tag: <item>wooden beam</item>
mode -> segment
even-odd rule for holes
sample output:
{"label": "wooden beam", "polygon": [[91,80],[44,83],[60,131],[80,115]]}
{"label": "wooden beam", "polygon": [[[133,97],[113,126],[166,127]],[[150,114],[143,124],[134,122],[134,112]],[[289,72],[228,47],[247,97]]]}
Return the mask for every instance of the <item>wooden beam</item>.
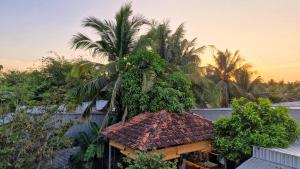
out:
{"label": "wooden beam", "polygon": [[181,155],[173,154],[168,154],[170,155],[166,155],[163,159],[165,161],[179,158],[180,156]]}
{"label": "wooden beam", "polygon": [[208,167],[193,163],[193,162],[186,160],[185,162],[186,166],[187,166],[199,169],[210,169]]}
{"label": "wooden beam", "polygon": [[[210,141],[202,141],[198,142],[189,144],[171,147],[166,148],[162,149],[154,150],[148,152],[151,153],[159,153],[165,155],[164,160],[168,160],[175,159],[180,157],[180,155],[185,154],[192,152],[210,152],[212,151],[212,147],[211,146]],[[114,147],[120,150],[121,153],[129,157],[129,158],[136,159],[136,154],[135,150],[125,146],[115,141],[111,140],[110,140],[109,144]]]}
{"label": "wooden beam", "polygon": [[134,150],[121,150],[120,152],[124,155],[134,160],[136,159],[136,154]]}
{"label": "wooden beam", "polygon": [[165,155],[165,156],[164,160],[168,160],[173,159],[180,157],[180,155],[189,153],[194,152],[209,152],[212,150],[211,145],[209,141],[203,141],[199,142],[183,145],[166,148],[157,150],[150,151],[156,153],[154,152],[160,153]]}
{"label": "wooden beam", "polygon": [[200,141],[202,142],[198,142],[190,144],[185,145],[177,146],[178,149],[177,154],[184,154],[192,152],[200,151],[205,152],[203,151],[207,152],[211,151],[211,147],[210,142],[206,141]]}
{"label": "wooden beam", "polygon": [[126,147],[123,145],[115,141],[111,140],[109,142],[110,145],[120,150],[124,150]]}

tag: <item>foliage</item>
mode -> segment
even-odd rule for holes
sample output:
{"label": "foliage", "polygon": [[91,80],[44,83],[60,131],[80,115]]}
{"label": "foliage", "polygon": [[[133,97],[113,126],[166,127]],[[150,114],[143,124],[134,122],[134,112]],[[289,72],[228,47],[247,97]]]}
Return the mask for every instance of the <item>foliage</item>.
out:
{"label": "foliage", "polygon": [[232,106],[233,110],[231,118],[223,118],[217,121],[216,120],[214,133],[215,137],[214,144],[216,149],[226,158],[232,160],[240,160],[250,156],[253,145],[265,147],[286,147],[295,141],[299,136],[299,127],[296,121],[288,115],[287,108],[283,107],[272,107],[271,102],[267,99],[258,99],[258,103],[252,102],[248,102],[246,99],[243,98],[233,101]]}
{"label": "foliage", "polygon": [[119,164],[120,169],[121,168],[130,169],[176,169],[177,167],[176,160],[175,162],[167,161],[163,161],[163,155],[161,154],[147,154],[147,152],[137,152],[137,158],[136,160],[132,160],[128,158],[126,158],[125,157],[124,162],[127,167],[123,167],[123,166]]}
{"label": "foliage", "polygon": [[183,73],[179,72],[168,73],[166,67],[164,60],[160,58],[157,54],[150,52],[146,50],[141,50],[129,56],[127,59],[120,63],[127,66],[119,66],[125,68],[123,73],[122,84],[122,97],[123,105],[127,107],[127,111],[129,112],[129,117],[132,117],[142,112],[153,112],[158,111],[162,109],[172,112],[180,112],[189,111],[193,107],[194,99],[191,89],[191,82],[187,79]]}
{"label": "foliage", "polygon": [[189,40],[185,38],[185,31],[184,24],[181,24],[173,31],[170,29],[169,22],[164,22],[159,24],[154,21],[151,25],[151,29],[144,35],[141,36],[137,44],[136,50],[143,48],[151,49],[152,51],[156,51],[166,62],[168,66],[166,67],[172,71],[182,71],[192,83],[192,89],[194,93],[196,98],[196,102],[197,106],[205,107],[208,103],[216,107],[220,107],[220,101],[221,93],[217,86],[209,79],[204,76],[203,70],[200,66],[201,61],[200,56],[207,47],[205,46],[197,47],[196,42],[196,38]]}
{"label": "foliage", "polygon": [[207,66],[207,77],[215,81],[216,84],[218,85],[222,92],[222,107],[227,107],[229,106],[229,102],[232,97],[231,98],[232,90],[236,87],[234,84],[232,79],[235,73],[241,69],[246,69],[250,67],[250,65],[246,64],[243,63],[243,59],[241,57],[238,50],[234,53],[232,53],[228,50],[224,51],[226,52],[218,51],[214,58],[215,65],[211,65],[211,64]]}
{"label": "foliage", "polygon": [[13,121],[4,125],[0,126],[0,169],[7,169],[40,168],[44,162],[48,159],[52,157],[53,151],[58,150],[62,148],[68,148],[68,146],[72,145],[72,140],[64,136],[64,134],[69,126],[69,124],[56,128],[50,125],[50,118],[52,114],[51,112],[46,113],[42,115],[37,115],[31,116],[26,113],[20,112],[13,115]]}
{"label": "foliage", "polygon": [[100,37],[100,39],[96,41],[91,40],[91,39],[82,33],[78,33],[72,40],[73,47],[78,50],[79,48],[89,50],[91,51],[93,55],[102,54],[108,56],[109,61],[114,61],[125,56],[129,54],[132,49],[134,45],[135,38],[141,26],[147,23],[143,16],[140,15],[132,16],[131,4],[124,4],[121,8],[115,15],[114,21],[109,20],[105,20],[101,21],[94,17],[90,17],[86,18],[83,22],[83,26],[94,29]]}
{"label": "foliage", "polygon": [[[97,98],[99,98],[102,91],[104,91],[106,94],[108,90],[108,99],[110,100],[107,114],[102,123],[100,130],[106,126],[107,126],[109,116],[114,108],[118,115],[118,117],[123,115],[122,103],[120,100],[120,87],[122,79],[122,74],[120,73],[116,63],[113,63],[121,59],[127,57],[128,55],[133,49],[135,45],[136,37],[139,31],[141,26],[148,23],[146,19],[140,15],[131,16],[133,12],[131,8],[131,4],[124,4],[121,8],[115,15],[115,21],[107,20],[100,21],[97,18],[91,17],[88,18],[83,21],[83,26],[93,28],[100,35],[100,39],[96,41],[91,40],[90,38],[80,33],[74,36],[72,40],[73,47],[76,49],[84,49],[89,50],[95,55],[109,56],[108,57],[109,64],[102,67],[102,73],[94,80],[83,86],[77,90],[79,95],[82,95],[86,91],[90,97],[88,97],[91,101],[83,115],[85,117],[89,116],[91,108],[95,103]],[[98,77],[103,75],[103,71],[108,74],[108,80],[103,83]],[[97,92],[93,92],[93,89],[98,89]],[[115,71],[111,72],[112,67]],[[84,88],[87,90],[80,90]]]}
{"label": "foliage", "polygon": [[92,168],[95,164],[97,162],[102,158],[103,158],[104,148],[105,141],[103,137],[100,137],[98,132],[99,128],[96,123],[92,122],[90,124],[92,131],[92,135],[90,136],[86,133],[85,132],[81,132],[79,138],[76,140],[80,146],[81,150],[70,158],[71,166],[74,169],[80,169],[85,168],[83,169],[88,169]]}
{"label": "foliage", "polygon": [[289,82],[279,81],[277,82],[271,79],[269,82],[261,84],[262,86],[262,88],[259,94],[262,97],[270,98],[273,102],[284,102],[295,101],[300,100],[300,82]]}
{"label": "foliage", "polygon": [[7,111],[12,111],[18,106],[36,106],[41,105],[60,104],[65,102],[65,99],[68,94],[70,88],[72,88],[81,82],[78,82],[68,78],[70,72],[73,64],[73,62],[67,60],[62,57],[55,58],[49,57],[45,57],[42,61],[43,66],[38,70],[27,71],[19,72],[21,71],[10,70],[2,73],[2,76],[0,76],[0,97],[5,95],[7,102],[9,99],[10,110]]}
{"label": "foliage", "polygon": [[260,93],[262,80],[260,76],[253,78],[255,72],[251,71],[246,68],[241,68],[243,69],[238,69],[234,74],[234,81],[236,96],[241,96],[254,101],[258,96],[259,91]]}

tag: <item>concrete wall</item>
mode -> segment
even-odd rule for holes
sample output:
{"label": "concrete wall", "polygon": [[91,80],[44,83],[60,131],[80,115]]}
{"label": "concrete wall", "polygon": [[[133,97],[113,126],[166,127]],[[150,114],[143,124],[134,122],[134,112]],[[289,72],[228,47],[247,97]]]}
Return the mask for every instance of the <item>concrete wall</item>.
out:
{"label": "concrete wall", "polygon": [[[217,109],[194,109],[191,111],[202,116],[212,121],[214,121],[218,119],[223,116],[224,117],[230,117],[232,109],[230,108],[221,108]],[[300,108],[289,108],[289,110],[288,110],[290,115],[295,118],[295,120],[299,121],[300,123]]]}
{"label": "concrete wall", "polygon": [[85,132],[89,134],[91,134],[90,122],[94,122],[99,126],[100,126],[105,116],[105,114],[100,112],[94,113],[92,113],[90,118],[86,120],[81,119],[81,113],[74,113],[60,112],[55,114],[51,123],[56,127],[60,127],[62,125],[71,122],[75,123],[70,127],[66,133],[66,135],[72,137],[78,137],[80,132]]}
{"label": "concrete wall", "polygon": [[[65,134],[71,137],[76,137],[78,136],[80,132],[85,132],[89,134],[91,133],[90,124],[90,122],[95,122],[100,126],[105,116],[105,114],[100,112],[96,112],[92,113],[90,118],[87,120],[82,120],[81,117],[81,113],[65,112],[60,112],[55,114],[53,119],[52,124],[58,127],[69,122],[74,122],[74,124]],[[230,108],[221,108],[217,109],[193,109],[192,112],[200,115],[210,120],[214,121],[218,119],[223,116],[224,117],[230,117],[232,109]],[[289,111],[290,115],[300,122],[300,109],[292,109],[292,107]]]}

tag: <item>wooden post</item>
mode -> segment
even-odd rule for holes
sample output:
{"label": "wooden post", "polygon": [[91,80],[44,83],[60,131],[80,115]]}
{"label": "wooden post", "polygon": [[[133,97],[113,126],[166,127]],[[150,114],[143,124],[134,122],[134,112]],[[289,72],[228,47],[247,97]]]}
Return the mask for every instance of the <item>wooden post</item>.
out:
{"label": "wooden post", "polygon": [[111,169],[111,145],[109,143],[109,151],[108,164],[108,169]]}

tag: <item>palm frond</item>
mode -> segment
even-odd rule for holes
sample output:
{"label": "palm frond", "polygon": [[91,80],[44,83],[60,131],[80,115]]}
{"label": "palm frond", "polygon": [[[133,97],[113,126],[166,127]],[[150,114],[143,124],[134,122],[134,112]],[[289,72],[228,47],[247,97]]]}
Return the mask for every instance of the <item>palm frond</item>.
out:
{"label": "palm frond", "polygon": [[89,49],[98,48],[100,47],[99,44],[96,43],[91,40],[90,38],[83,34],[79,33],[76,35],[74,35],[71,41],[72,47],[76,49]]}
{"label": "palm frond", "polygon": [[117,93],[119,90],[122,79],[122,75],[120,74],[119,73],[117,80],[115,81],[113,90],[111,96],[109,104],[109,107],[107,112],[102,122],[99,132],[100,132],[107,126],[108,120],[109,117],[113,110],[115,106],[115,104]]}

